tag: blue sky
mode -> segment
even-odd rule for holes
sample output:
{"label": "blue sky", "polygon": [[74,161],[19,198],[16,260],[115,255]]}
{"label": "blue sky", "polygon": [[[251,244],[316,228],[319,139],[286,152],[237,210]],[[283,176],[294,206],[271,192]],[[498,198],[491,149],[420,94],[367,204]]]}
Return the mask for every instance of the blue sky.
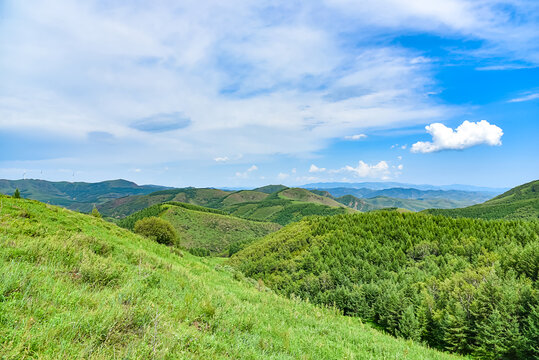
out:
{"label": "blue sky", "polygon": [[46,1],[26,2],[5,0],[0,3],[0,178],[40,178],[50,180],[89,181],[123,178],[143,184],[149,183],[173,186],[255,186],[273,183],[292,185],[329,181],[393,181],[439,185],[456,183],[507,188],[539,177],[539,3],[529,0],[487,1],[483,0],[409,1],[387,0],[369,1],[333,0],[305,2],[232,0],[228,1]]}

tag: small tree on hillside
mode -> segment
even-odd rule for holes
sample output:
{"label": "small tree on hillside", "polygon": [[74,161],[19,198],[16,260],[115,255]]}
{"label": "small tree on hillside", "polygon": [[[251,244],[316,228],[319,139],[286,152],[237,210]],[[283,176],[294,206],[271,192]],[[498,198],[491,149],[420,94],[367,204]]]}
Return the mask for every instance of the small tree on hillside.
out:
{"label": "small tree on hillside", "polygon": [[149,217],[137,221],[134,226],[134,232],[154,240],[159,243],[167,245],[174,245],[178,243],[178,237],[176,232],[172,225],[167,221],[157,217]]}
{"label": "small tree on hillside", "polygon": [[93,209],[91,213],[91,215],[97,218],[102,218],[102,217],[95,205],[94,205]]}
{"label": "small tree on hillside", "polygon": [[13,197],[18,199],[21,198],[19,189],[17,187],[14,193]]}

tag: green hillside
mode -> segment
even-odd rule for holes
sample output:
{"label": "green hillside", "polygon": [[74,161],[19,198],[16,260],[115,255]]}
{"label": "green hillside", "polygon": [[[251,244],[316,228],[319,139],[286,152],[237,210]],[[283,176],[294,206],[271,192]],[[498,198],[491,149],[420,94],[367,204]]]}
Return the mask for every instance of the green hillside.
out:
{"label": "green hillside", "polygon": [[155,243],[100,219],[30,200],[17,200],[0,195],[0,327],[0,359],[314,359],[454,359],[458,358],[431,350],[416,343],[392,338],[379,332],[351,317],[344,317],[334,310],[321,308],[298,299],[287,300],[268,290],[262,283],[249,280],[214,258],[198,258]]}
{"label": "green hillside", "polygon": [[344,205],[330,198],[316,194],[304,189],[298,188],[290,188],[281,191],[278,193],[280,198],[285,199],[293,200],[318,204],[330,206],[335,207],[342,207]]}
{"label": "green hillside", "polygon": [[95,183],[75,182],[53,182],[42,180],[29,179],[19,180],[4,180],[0,179],[0,193],[10,195],[14,193],[15,189],[19,189],[22,197],[62,206],[74,210],[85,212],[89,212],[93,208],[94,204],[100,204],[110,200],[131,195],[144,194],[148,194],[165,188],[165,187],[149,185],[141,186],[129,181],[123,180],[113,180]]}
{"label": "green hillside", "polygon": [[170,202],[163,204],[157,204],[133,214],[119,221],[119,226],[132,230],[136,221],[146,217],[158,216],[170,222],[176,230],[180,238],[182,247],[189,249],[204,249],[215,255],[226,255],[237,251],[246,245],[270,233],[278,230],[281,226],[279,224],[246,220],[228,215],[221,211],[182,203]]}
{"label": "green hillside", "polygon": [[143,196],[131,196],[111,201],[97,207],[103,215],[117,218],[121,218],[153,205],[173,201],[188,203],[221,210],[232,215],[250,220],[273,222],[284,225],[310,215],[333,215],[355,211],[345,207],[332,199],[320,196],[303,189],[285,189],[272,194],[251,190],[246,190],[234,192],[230,192],[214,189],[208,189],[186,188],[160,191]]}
{"label": "green hillside", "polygon": [[287,189],[273,194],[261,201],[241,203],[224,207],[223,210],[233,215],[244,218],[253,220],[273,222],[283,225],[299,220],[306,216],[318,215],[325,216],[348,213],[355,210],[347,208],[329,198],[325,198],[302,189]]}
{"label": "green hillside", "polygon": [[185,188],[181,189],[174,189],[154,192],[144,196],[129,196],[119,199],[112,200],[97,207],[103,215],[118,218],[122,218],[150,206],[170,201],[174,201],[193,204],[206,207],[217,208],[221,206],[221,201],[226,197],[232,193],[222,190],[207,188]]}
{"label": "green hillside", "polygon": [[489,359],[506,358],[533,358],[538,356],[539,296],[537,285],[539,266],[539,222],[473,220],[391,211],[377,211],[372,213],[307,218],[288,226],[251,245],[231,258],[230,263],[250,277],[263,280],[266,285],[282,294],[307,299],[314,303],[330,306],[335,305],[345,313],[376,324],[391,334],[425,342],[433,347]]}
{"label": "green hillside", "polygon": [[536,180],[516,187],[484,203],[464,208],[447,210],[430,209],[426,212],[433,214],[437,214],[454,217],[463,217],[493,219],[539,219],[539,180]]}

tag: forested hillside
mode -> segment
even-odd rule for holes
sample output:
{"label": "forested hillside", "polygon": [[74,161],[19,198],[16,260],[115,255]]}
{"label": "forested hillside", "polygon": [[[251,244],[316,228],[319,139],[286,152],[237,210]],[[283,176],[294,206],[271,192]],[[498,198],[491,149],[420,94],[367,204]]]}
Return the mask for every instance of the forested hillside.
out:
{"label": "forested hillside", "polygon": [[231,216],[222,211],[189,204],[174,202],[168,202],[163,204],[157,204],[135,213],[119,221],[119,226],[132,230],[137,220],[153,216],[161,217],[172,224],[180,238],[181,246],[197,254],[220,255],[229,256],[256,240],[270,233],[278,230],[281,226],[274,223],[247,220]]}
{"label": "forested hillside", "polygon": [[484,203],[464,208],[447,210],[433,209],[426,211],[431,214],[437,214],[454,217],[464,217],[490,219],[522,219],[539,220],[539,180],[536,180],[516,187]]}
{"label": "forested hillside", "polygon": [[458,358],[413,343],[391,338],[352,318],[341,316],[336,310],[320,308],[298,299],[288,300],[272,292],[261,283],[247,279],[215,258],[198,258],[134,234],[101,219],[30,200],[14,199],[0,195],[0,359],[283,359],[405,359],[417,360]]}
{"label": "forested hillside", "polygon": [[285,295],[300,297],[317,304],[335,305],[345,313],[376,324],[391,334],[424,342],[436,348],[489,359],[512,358],[530,359],[539,356],[539,297],[537,283],[539,264],[539,222],[511,221],[489,221],[469,219],[459,219],[421,214],[379,211],[371,213],[306,218],[260,240],[231,258],[231,264],[250,277],[263,280],[266,285]]}

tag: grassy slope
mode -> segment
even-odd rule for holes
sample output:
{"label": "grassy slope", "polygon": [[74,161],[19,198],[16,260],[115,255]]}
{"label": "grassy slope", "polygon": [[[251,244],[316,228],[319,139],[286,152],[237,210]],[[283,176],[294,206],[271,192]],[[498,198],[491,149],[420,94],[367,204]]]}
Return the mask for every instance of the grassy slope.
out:
{"label": "grassy slope", "polygon": [[303,202],[307,202],[324,205],[336,207],[341,207],[346,206],[336,201],[331,198],[315,194],[307,190],[299,188],[291,188],[282,191],[278,193],[280,198],[294,200]]}
{"label": "grassy slope", "polygon": [[539,219],[539,180],[536,180],[516,187],[484,203],[460,209],[443,210],[435,209],[429,209],[427,213],[444,215],[454,217],[465,217],[491,219]]}
{"label": "grassy slope", "polygon": [[455,357],[424,348],[415,343],[394,339],[361,324],[359,320],[340,316],[336,312],[319,308],[305,302],[284,299],[245,279],[225,266],[220,266],[218,259],[202,259],[187,255],[181,257],[167,248],[99,219],[29,200],[16,200],[0,195],[0,358],[12,359],[27,358],[54,359],[62,358],[123,359],[299,359],[450,359]]}
{"label": "grassy slope", "polygon": [[280,225],[273,223],[251,221],[227,215],[223,215],[191,210],[175,206],[171,206],[160,216],[170,222],[178,232],[181,240],[181,245],[187,248],[203,248],[208,250],[214,254],[222,254],[227,251],[230,245],[234,243],[240,243],[244,244],[249,243],[279,229]]}
{"label": "grassy slope", "polygon": [[250,202],[261,201],[265,199],[268,195],[268,194],[261,192],[249,190],[243,190],[231,194],[224,198],[222,201],[223,206],[231,205],[246,202]]}
{"label": "grassy slope", "polygon": [[[327,216],[353,212],[354,210],[341,205],[330,199],[314,194],[302,189],[285,189],[285,190],[272,194],[262,201],[241,203],[222,208],[233,215],[253,220],[273,222],[283,225],[299,220],[306,216],[315,215]],[[327,205],[330,201],[339,205],[339,207]]]}

